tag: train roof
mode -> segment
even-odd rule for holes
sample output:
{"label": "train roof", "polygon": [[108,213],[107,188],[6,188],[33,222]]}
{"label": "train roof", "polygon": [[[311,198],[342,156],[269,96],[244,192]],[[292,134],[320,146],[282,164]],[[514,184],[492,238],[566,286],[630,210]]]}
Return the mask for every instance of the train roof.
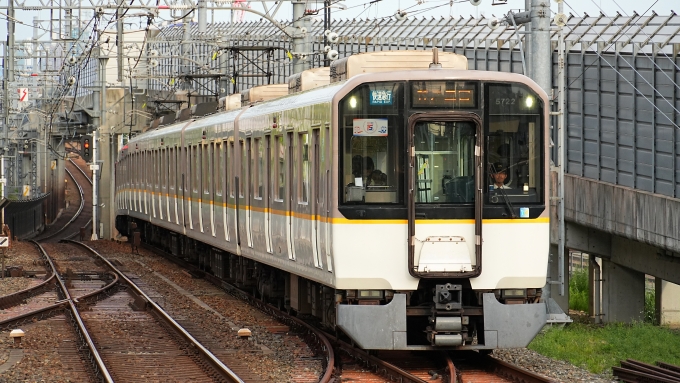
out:
{"label": "train roof", "polygon": [[215,114],[200,118],[184,121],[143,133],[130,140],[131,143],[155,139],[168,136],[178,132],[187,127],[187,131],[193,131],[209,126],[218,126],[217,130],[226,129],[228,124],[235,121],[237,117],[244,119],[254,118],[280,111],[284,111],[322,103],[331,102],[337,93],[346,94],[342,90],[346,88],[351,89],[365,82],[411,81],[422,80],[470,80],[508,82],[516,82],[526,84],[547,102],[547,93],[529,78],[523,75],[514,73],[470,70],[444,69],[424,69],[422,70],[413,70],[359,74],[347,80],[301,92],[288,95],[268,101],[255,104],[244,108]]}

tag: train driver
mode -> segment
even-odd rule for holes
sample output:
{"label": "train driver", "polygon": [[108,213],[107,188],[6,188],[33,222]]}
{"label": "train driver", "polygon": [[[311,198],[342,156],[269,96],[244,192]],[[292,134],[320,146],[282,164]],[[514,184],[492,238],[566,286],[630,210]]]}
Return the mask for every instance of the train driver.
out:
{"label": "train driver", "polygon": [[372,158],[367,155],[364,159],[365,163],[364,170],[364,176],[366,180],[366,186],[382,186],[386,185],[387,181],[387,175],[379,170],[375,168]]}
{"label": "train driver", "polygon": [[490,173],[493,183],[491,188],[489,188],[493,190],[498,189],[511,189],[511,187],[505,184],[508,175],[507,172],[507,168],[501,162],[497,162],[492,164],[490,168]]}

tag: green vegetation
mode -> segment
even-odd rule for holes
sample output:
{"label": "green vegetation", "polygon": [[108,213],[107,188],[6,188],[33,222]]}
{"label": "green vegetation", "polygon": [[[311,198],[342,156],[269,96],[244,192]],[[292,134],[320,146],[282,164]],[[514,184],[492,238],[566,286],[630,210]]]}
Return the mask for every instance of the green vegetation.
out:
{"label": "green vegetation", "polygon": [[644,316],[643,322],[653,324],[657,323],[656,318],[655,295],[655,290],[647,290],[645,293]]}
{"label": "green vegetation", "polygon": [[680,365],[680,333],[664,327],[660,327],[645,323],[627,324],[610,324],[605,326],[576,323],[563,327],[552,327],[535,338],[528,347],[533,350],[551,358],[568,361],[593,373],[604,373],[611,372],[611,367],[618,366],[620,361],[629,358],[652,364],[658,361]]}
{"label": "green vegetation", "polygon": [[[621,360],[633,359],[652,364],[658,361],[680,365],[680,332],[664,327],[655,326],[655,290],[646,290],[643,322],[632,324],[616,324],[600,325],[590,324],[588,316],[579,320],[576,315],[571,315],[575,322],[564,327],[551,327],[537,336],[528,347],[533,350],[554,359],[564,360],[581,367],[593,373],[611,373],[611,367],[618,366]],[[573,270],[570,278],[569,293],[569,305],[571,310],[588,311],[588,275],[586,270]]]}
{"label": "green vegetation", "polygon": [[584,311],[588,311],[588,276],[587,269],[583,269],[579,270],[574,270],[570,276],[569,285],[569,308],[573,310]]}

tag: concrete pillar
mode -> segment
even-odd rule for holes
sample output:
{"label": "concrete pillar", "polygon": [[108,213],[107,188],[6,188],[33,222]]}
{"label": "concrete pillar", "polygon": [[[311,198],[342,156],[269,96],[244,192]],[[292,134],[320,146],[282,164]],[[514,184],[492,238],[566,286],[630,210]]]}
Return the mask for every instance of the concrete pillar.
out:
{"label": "concrete pillar", "polygon": [[[565,286],[564,291],[564,295],[560,295],[560,288],[559,284],[549,282],[559,282],[559,268],[558,245],[550,245],[550,254],[548,268],[548,277],[549,285],[548,285],[550,296],[562,309],[566,313],[568,313],[569,307],[569,272],[568,274],[569,267],[568,263],[569,261],[569,257],[563,257],[564,265],[563,270],[565,270],[564,280]],[[565,250],[565,255],[569,252]]]}
{"label": "concrete pillar", "polygon": [[606,259],[602,259],[602,274],[603,278],[602,287],[602,319],[604,323],[642,321],[644,316],[645,274],[616,264]]}
{"label": "concrete pillar", "polygon": [[659,278],[656,278],[656,311],[659,324],[668,326],[674,328],[680,328],[680,285],[669,282]]}

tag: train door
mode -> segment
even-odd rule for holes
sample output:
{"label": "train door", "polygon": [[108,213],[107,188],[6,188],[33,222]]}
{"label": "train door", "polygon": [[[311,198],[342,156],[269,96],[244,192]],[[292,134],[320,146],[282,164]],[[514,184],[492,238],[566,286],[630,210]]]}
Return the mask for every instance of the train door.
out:
{"label": "train door", "polygon": [[294,183],[292,177],[294,173],[293,170],[294,163],[293,158],[293,149],[294,141],[292,132],[288,132],[286,136],[286,158],[287,156],[285,174],[287,190],[286,191],[286,223],[285,225],[287,233],[288,256],[291,261],[296,259],[295,253],[294,230],[293,222],[294,218]]}
{"label": "train door", "polygon": [[245,181],[247,186],[246,195],[246,199],[247,207],[245,211],[246,215],[246,227],[248,246],[252,248],[253,247],[252,232],[252,210],[255,184],[254,186],[255,180],[253,176],[255,165],[256,157],[254,153],[256,153],[257,149],[253,149],[253,138],[246,138],[246,156],[248,164],[246,171]]}
{"label": "train door", "polygon": [[195,146],[188,146],[187,159],[187,169],[186,190],[188,197],[186,200],[187,210],[187,214],[189,225],[189,229],[192,230],[194,229],[193,221],[193,202],[195,201],[194,196],[194,178],[197,171],[195,162],[196,152],[197,151]]}
{"label": "train door", "polygon": [[271,199],[270,206],[272,212],[271,216],[270,235],[273,252],[278,256],[282,256],[287,253],[290,260],[288,228],[288,205],[286,195],[287,188],[286,185],[286,155],[287,151],[286,136],[282,135],[272,136],[271,155],[271,171],[272,175],[270,180],[272,187],[269,198]]}
{"label": "train door", "polygon": [[144,193],[144,214],[148,216],[149,212],[148,199],[151,192],[151,180],[152,160],[150,151],[144,151],[144,160],[145,158],[144,165],[145,177],[144,184],[145,182]]}
{"label": "train door", "polygon": [[249,143],[249,139],[239,139],[240,151],[240,160],[237,169],[240,175],[237,180],[238,186],[238,204],[236,213],[237,215],[237,224],[238,228],[237,235],[239,245],[243,245],[244,239],[246,246],[250,247],[251,245],[247,228],[249,225],[249,218],[247,212],[249,208],[249,186],[248,178],[249,170],[249,153],[247,145]]}
{"label": "train door", "polygon": [[164,159],[164,149],[160,149],[156,151],[156,158],[158,165],[156,176],[157,182],[158,180],[157,187],[158,211],[160,220],[164,220],[166,215],[165,216],[163,211],[164,207],[163,201],[164,191],[164,174],[166,171],[166,165]]}
{"label": "train door", "polygon": [[263,189],[261,196],[263,197],[264,205],[264,219],[266,248],[268,253],[273,253],[271,224],[272,218],[272,206],[271,202],[273,195],[271,180],[271,154],[272,140],[273,136],[268,135],[264,137],[263,147],[264,145],[263,162],[260,162],[260,176],[263,180]]}
{"label": "train door", "polygon": [[315,128],[312,132],[311,147],[311,154],[308,154],[308,159],[312,160],[307,166],[310,171],[310,179],[309,185],[311,185],[310,197],[312,226],[312,248],[316,267],[323,268],[322,253],[320,246],[323,242],[321,237],[322,233],[321,211],[322,203],[323,188],[320,182],[321,181],[320,172],[321,167],[320,154],[320,130]]}
{"label": "train door", "polygon": [[174,219],[175,224],[179,225],[178,200],[178,181],[179,177],[178,160],[178,147],[174,147],[169,149],[170,167],[170,189],[171,193],[172,203],[170,207],[171,215]]}
{"label": "train door", "polygon": [[164,186],[164,197],[166,210],[166,215],[168,222],[172,222],[170,211],[170,196],[169,198],[170,190],[170,175],[171,170],[170,149],[166,147],[163,151],[163,156],[165,164],[163,168]]}
{"label": "train door", "polygon": [[331,224],[331,208],[330,210],[332,193],[331,176],[331,172],[328,165],[331,161],[332,146],[331,148],[330,122],[325,123],[324,135],[319,146],[322,151],[318,162],[320,167],[319,176],[324,173],[323,182],[323,192],[320,197],[322,198],[319,205],[320,210],[322,210],[322,224],[324,228],[323,241],[324,246],[322,247],[325,253],[327,269],[329,272],[333,270],[331,259],[331,238],[330,234]]}
{"label": "train door", "polygon": [[204,158],[206,155],[206,146],[202,143],[196,146],[198,150],[197,152],[195,161],[196,163],[196,169],[194,181],[195,181],[194,189],[193,189],[197,203],[199,229],[202,234],[204,231],[204,218],[203,204],[205,189],[208,180],[204,176],[205,167]]}
{"label": "train door", "polygon": [[[483,136],[481,120],[477,117],[468,113],[452,114],[439,114],[433,113],[413,115],[409,121],[409,163],[407,167],[407,177],[409,185],[407,198],[408,216],[409,271],[413,276],[446,277],[458,277],[478,275],[481,263],[482,217],[483,200],[482,193],[483,176],[482,159]],[[444,236],[437,232],[428,219],[434,215],[438,206],[444,203],[474,204],[475,217],[474,236],[462,233]],[[474,241],[473,245],[466,242],[466,238]]]}
{"label": "train door", "polygon": [[225,141],[224,146],[226,151],[225,156],[225,192],[226,200],[224,224],[225,224],[225,236],[227,241],[231,241],[231,239],[236,237],[235,232],[235,228],[236,226],[233,220],[235,220],[233,210],[235,206],[234,181],[233,166],[233,160],[234,146],[233,139],[229,141]]}
{"label": "train door", "polygon": [[202,190],[200,190],[201,194],[201,206],[202,215],[201,219],[203,232],[213,235],[214,231],[214,219],[212,205],[214,196],[212,192],[213,187],[212,170],[213,146],[212,142],[202,145],[203,149],[201,159],[201,178]]}
{"label": "train door", "polygon": [[154,150],[149,151],[150,165],[150,169],[149,180],[150,186],[149,190],[151,206],[151,216],[156,219],[156,202],[157,194],[156,185],[157,187],[156,180],[158,167],[156,151]]}
{"label": "train door", "polygon": [[223,178],[220,176],[224,173],[221,172],[223,159],[222,141],[218,143],[217,141],[212,144],[211,172],[212,184],[212,188],[211,192],[213,197],[211,207],[211,218],[212,236],[217,238],[217,234],[222,226],[221,224],[222,220],[223,192]]}

